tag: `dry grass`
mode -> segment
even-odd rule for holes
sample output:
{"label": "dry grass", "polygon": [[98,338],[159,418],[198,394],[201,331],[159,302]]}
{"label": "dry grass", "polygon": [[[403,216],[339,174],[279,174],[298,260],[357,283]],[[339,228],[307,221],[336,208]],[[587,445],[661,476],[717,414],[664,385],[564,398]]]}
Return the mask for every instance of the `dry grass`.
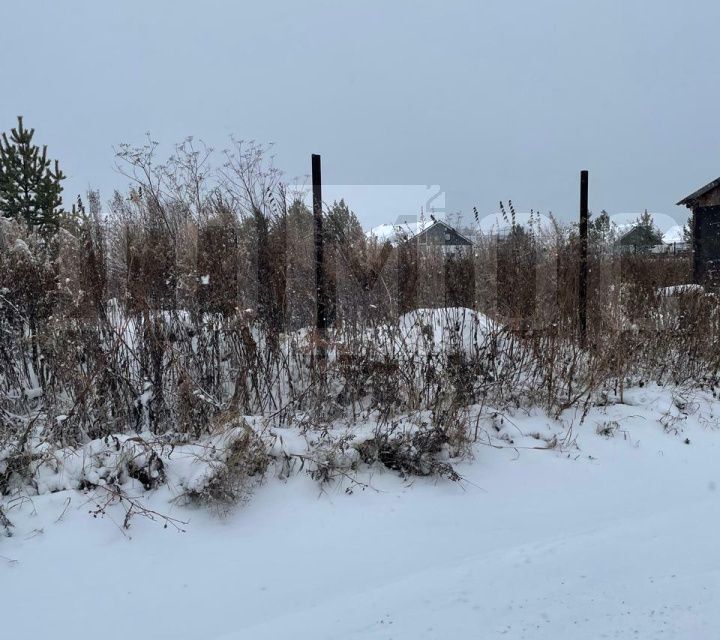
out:
{"label": "dry grass", "polygon": [[[67,446],[118,433],[182,434],[195,440],[209,434],[224,415],[263,415],[274,426],[297,424],[321,431],[334,421],[362,422],[371,416],[386,428],[362,448],[361,457],[410,474],[453,473],[434,462],[440,441],[457,455],[466,452],[475,430],[462,415],[467,407],[519,408],[540,405],[556,416],[569,407],[585,406],[640,382],[715,385],[720,363],[720,329],[715,295],[695,292],[667,298],[657,289],[689,280],[688,256],[620,255],[599,243],[591,247],[588,346],[581,350],[576,334],[577,239],[572,229],[558,227],[551,233],[526,230],[503,239],[480,235],[471,253],[449,261],[439,250],[394,249],[367,239],[352,215],[340,205],[328,208],[328,265],[334,327],[323,337],[307,329],[314,312],[312,246],[307,243],[311,214],[287,194],[275,169],[265,163],[261,150],[238,145],[221,169],[208,172],[198,151],[183,147],[173,161],[147,173],[150,150],[124,150],[130,173],[139,183],[126,195],[115,194],[111,217],[100,217],[98,199],[77,228],[61,231],[51,242],[10,221],[0,221],[0,450],[11,450],[0,465],[0,489],[6,489],[11,460],[22,460],[32,440]],[[232,456],[204,491],[212,501],[236,500],[245,478],[263,474],[261,443],[239,440]],[[399,436],[391,427],[396,416],[430,411],[433,427],[421,434]],[[438,307],[435,318],[399,314],[421,307]],[[328,356],[322,363],[314,355],[321,343]],[[477,310],[458,316],[453,304]]]}

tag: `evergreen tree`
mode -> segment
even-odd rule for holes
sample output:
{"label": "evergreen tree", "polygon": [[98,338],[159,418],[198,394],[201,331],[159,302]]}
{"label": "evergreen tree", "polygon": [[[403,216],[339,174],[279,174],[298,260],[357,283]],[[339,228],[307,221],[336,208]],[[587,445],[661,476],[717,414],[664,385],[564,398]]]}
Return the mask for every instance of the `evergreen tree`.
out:
{"label": "evergreen tree", "polygon": [[607,211],[603,209],[596,217],[591,214],[589,222],[589,237],[591,242],[597,245],[606,245],[616,240],[617,231],[617,227],[611,220]]}
{"label": "evergreen tree", "polygon": [[28,226],[37,228],[44,232],[52,232],[59,227],[62,202],[61,197],[62,189],[61,182],[65,177],[59,168],[57,160],[53,163],[47,156],[47,146],[40,148],[32,142],[35,130],[24,128],[22,116],[18,116],[18,126],[12,129],[9,137],[5,132],[0,139],[0,215],[25,221]]}
{"label": "evergreen tree", "polygon": [[589,226],[591,231],[596,233],[600,238],[604,238],[609,232],[611,227],[611,223],[609,215],[606,210],[603,209],[597,217],[590,219]]}
{"label": "evergreen tree", "polygon": [[348,245],[355,241],[360,237],[364,237],[364,233],[355,213],[350,209],[342,198],[339,202],[335,201],[327,213],[323,231],[327,242],[337,245]]}
{"label": "evergreen tree", "polygon": [[655,225],[653,216],[646,209],[643,214],[640,215],[636,222],[636,227],[641,230],[639,246],[652,246],[662,244],[663,238],[663,234]]}
{"label": "evergreen tree", "polygon": [[687,243],[693,243],[694,215],[694,211],[689,215],[688,219],[683,227],[683,241]]}

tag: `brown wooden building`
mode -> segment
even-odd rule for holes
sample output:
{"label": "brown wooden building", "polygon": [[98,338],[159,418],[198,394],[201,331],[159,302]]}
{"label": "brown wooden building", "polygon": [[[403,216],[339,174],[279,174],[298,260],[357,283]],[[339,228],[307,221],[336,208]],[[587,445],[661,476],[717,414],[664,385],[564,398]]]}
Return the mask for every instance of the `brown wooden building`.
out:
{"label": "brown wooden building", "polygon": [[717,178],[681,200],[677,205],[689,207],[692,211],[693,253],[693,279],[695,283],[700,284],[720,281],[720,178]]}

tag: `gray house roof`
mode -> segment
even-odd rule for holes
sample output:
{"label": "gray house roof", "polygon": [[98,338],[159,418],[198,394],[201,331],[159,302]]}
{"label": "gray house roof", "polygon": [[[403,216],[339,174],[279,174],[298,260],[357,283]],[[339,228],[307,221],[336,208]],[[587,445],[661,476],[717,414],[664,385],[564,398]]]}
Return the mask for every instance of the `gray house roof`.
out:
{"label": "gray house roof", "polygon": [[626,231],[617,239],[616,244],[623,245],[635,245],[637,244],[650,245],[657,244],[648,229],[638,224]]}
{"label": "gray house roof", "polygon": [[431,225],[415,235],[410,239],[422,244],[426,244],[450,246],[473,246],[472,241],[455,229],[455,228],[443,221],[436,221]]}
{"label": "gray house roof", "polygon": [[720,177],[717,178],[686,197],[676,204],[680,206],[683,205],[691,207],[699,199],[708,193],[720,187]]}
{"label": "gray house roof", "polygon": [[394,224],[384,224],[376,227],[367,233],[367,237],[383,242],[387,241],[396,246],[403,243],[413,241],[422,244],[453,246],[472,246],[473,242],[466,236],[462,234],[449,224],[443,221],[433,220],[413,220],[409,222],[401,222]]}

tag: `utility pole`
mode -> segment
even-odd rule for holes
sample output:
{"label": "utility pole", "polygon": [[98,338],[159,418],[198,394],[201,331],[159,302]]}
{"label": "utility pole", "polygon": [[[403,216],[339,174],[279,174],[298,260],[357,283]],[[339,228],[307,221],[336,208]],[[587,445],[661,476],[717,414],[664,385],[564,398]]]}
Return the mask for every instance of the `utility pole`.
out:
{"label": "utility pole", "polygon": [[579,227],[580,245],[580,262],[578,296],[578,313],[580,346],[584,349],[586,345],[587,335],[587,306],[588,272],[588,220],[589,216],[588,207],[588,170],[582,170],[580,176],[580,223]]}
{"label": "utility pole", "polygon": [[316,352],[319,361],[325,361],[325,343],[327,324],[327,314],[328,310],[327,291],[325,280],[323,236],[322,227],[323,223],[322,216],[322,191],[321,168],[321,156],[313,153],[311,157],[312,171],[314,233],[315,259],[316,316],[317,342]]}

